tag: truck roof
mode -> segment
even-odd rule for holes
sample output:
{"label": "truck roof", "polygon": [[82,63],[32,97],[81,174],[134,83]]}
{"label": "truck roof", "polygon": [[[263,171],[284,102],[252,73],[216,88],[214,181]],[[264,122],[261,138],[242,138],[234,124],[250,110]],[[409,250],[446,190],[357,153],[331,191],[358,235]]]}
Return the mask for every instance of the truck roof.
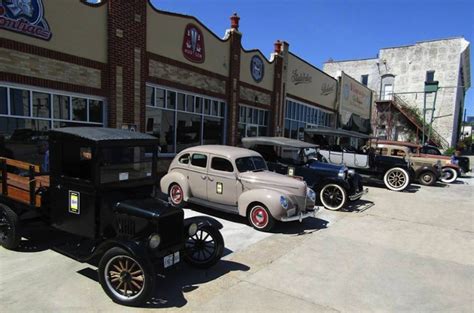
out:
{"label": "truck roof", "polygon": [[65,127],[51,130],[52,133],[63,134],[70,136],[73,136],[92,141],[100,142],[100,141],[123,140],[157,140],[157,138],[147,134],[125,130],[109,128],[97,127]]}

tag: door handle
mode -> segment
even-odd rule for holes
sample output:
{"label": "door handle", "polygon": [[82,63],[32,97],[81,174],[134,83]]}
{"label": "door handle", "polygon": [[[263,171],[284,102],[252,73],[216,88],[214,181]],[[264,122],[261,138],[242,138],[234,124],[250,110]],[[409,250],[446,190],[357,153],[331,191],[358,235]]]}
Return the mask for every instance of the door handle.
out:
{"label": "door handle", "polygon": [[201,177],[204,181],[207,177],[206,175],[201,175]]}
{"label": "door handle", "polygon": [[214,181],[214,178],[208,177],[209,181],[212,181],[210,182]]}
{"label": "door handle", "polygon": [[56,184],[56,189],[60,190],[62,187],[59,183],[57,186]]}

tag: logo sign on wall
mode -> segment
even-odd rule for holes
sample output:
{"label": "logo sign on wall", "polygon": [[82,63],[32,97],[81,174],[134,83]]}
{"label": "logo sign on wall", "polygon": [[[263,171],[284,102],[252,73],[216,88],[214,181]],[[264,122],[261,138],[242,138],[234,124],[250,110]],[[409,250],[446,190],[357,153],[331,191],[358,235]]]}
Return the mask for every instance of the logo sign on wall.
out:
{"label": "logo sign on wall", "polygon": [[205,58],[204,38],[202,33],[200,29],[193,24],[188,24],[185,29],[183,40],[182,51],[185,58],[192,62],[199,63],[203,63]]}
{"label": "logo sign on wall", "polygon": [[312,78],[309,74],[305,73],[301,73],[296,69],[292,71],[291,77],[291,81],[292,81],[294,85],[305,84],[313,83],[312,82]]}
{"label": "logo sign on wall", "polygon": [[250,66],[250,70],[252,78],[257,82],[259,82],[263,79],[264,75],[264,63],[262,59],[257,55],[254,55],[251,59]]}
{"label": "logo sign on wall", "polygon": [[44,16],[44,9],[42,0],[3,0],[0,4],[0,29],[4,29],[27,35],[44,40],[49,40],[52,35],[47,22]]}

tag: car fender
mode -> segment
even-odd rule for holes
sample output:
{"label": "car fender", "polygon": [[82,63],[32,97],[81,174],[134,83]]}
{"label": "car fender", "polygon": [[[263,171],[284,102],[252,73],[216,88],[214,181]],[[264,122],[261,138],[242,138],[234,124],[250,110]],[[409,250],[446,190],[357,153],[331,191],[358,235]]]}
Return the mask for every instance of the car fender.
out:
{"label": "car fender", "polygon": [[446,164],[442,166],[442,169],[448,168],[452,168],[452,169],[456,170],[456,171],[459,177],[461,174],[460,167],[454,164]]}
{"label": "car fender", "polygon": [[186,175],[176,171],[172,171],[167,174],[161,179],[160,184],[161,192],[168,194],[168,191],[171,185],[171,184],[176,183],[180,185],[183,191],[184,195],[184,201],[187,201],[191,195],[191,192],[188,180],[186,176]]}
{"label": "car fender", "polygon": [[133,256],[139,259],[148,260],[150,259],[148,250],[147,245],[142,242],[140,242],[124,239],[113,238],[103,242],[97,247],[92,255],[87,258],[87,260],[91,259],[96,256],[100,256],[110,249],[116,247],[122,248],[128,252]]}
{"label": "car fender", "polygon": [[415,171],[415,177],[417,177],[418,178],[421,174],[426,172],[430,172],[434,174],[435,174],[435,176],[439,178],[440,174],[433,166],[424,165],[426,166],[424,166],[420,168]]}
{"label": "car fender", "polygon": [[350,187],[349,183],[342,179],[338,177],[325,177],[325,178],[321,180],[318,186],[312,186],[314,187],[313,190],[316,191],[321,190],[323,187],[324,186],[328,184],[336,184],[340,186],[346,190],[347,192],[350,188]]}
{"label": "car fender", "polygon": [[290,198],[284,193],[276,190],[264,189],[253,189],[244,192],[240,195],[238,201],[238,205],[239,215],[243,216],[247,216],[247,211],[250,204],[257,202],[263,204],[270,212],[274,218],[279,219],[286,212],[283,208],[280,203],[280,197],[285,196],[288,200],[289,204],[289,208],[293,205]]}
{"label": "car fender", "polygon": [[192,223],[196,223],[198,226],[198,228],[204,226],[210,226],[214,227],[218,229],[222,229],[223,225],[217,220],[211,217],[203,216],[198,216],[194,217],[188,218],[184,220],[184,228],[187,229]]}

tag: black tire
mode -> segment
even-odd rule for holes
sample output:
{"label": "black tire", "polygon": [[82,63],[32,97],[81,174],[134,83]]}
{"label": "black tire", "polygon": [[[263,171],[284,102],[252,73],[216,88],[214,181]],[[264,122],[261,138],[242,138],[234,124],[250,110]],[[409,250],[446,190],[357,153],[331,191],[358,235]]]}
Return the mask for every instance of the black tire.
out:
{"label": "black tire", "polygon": [[344,188],[337,184],[327,184],[320,189],[319,196],[320,200],[324,207],[329,210],[335,211],[340,209],[344,207],[348,200],[347,192]]}
{"label": "black tire", "polygon": [[[182,188],[179,184],[175,183],[174,183],[170,185],[168,192],[169,201],[172,206],[178,208],[182,208],[187,204],[184,200],[184,193]],[[179,193],[180,199],[179,197],[179,201],[176,197],[176,192]]]}
{"label": "black tire", "polygon": [[215,227],[209,225],[205,225],[198,228],[198,230],[194,236],[189,236],[186,242],[186,247],[184,255],[184,260],[194,267],[206,269],[217,263],[222,257],[224,250],[224,240],[219,230]]}
{"label": "black tire", "polygon": [[448,167],[446,167],[442,169],[442,175],[440,179],[440,180],[445,183],[451,183],[457,180],[458,174],[456,170],[452,168]]}
{"label": "black tire", "polygon": [[429,171],[426,171],[421,173],[420,174],[418,177],[418,180],[421,185],[428,186],[432,186],[436,184],[437,179],[435,174]]}
{"label": "black tire", "polygon": [[143,259],[138,258],[122,248],[114,247],[105,252],[99,263],[98,271],[100,284],[107,295],[115,302],[123,305],[134,306],[141,304],[148,299],[154,288],[155,280],[155,272],[150,263]]}
{"label": "black tire", "polygon": [[395,167],[390,169],[384,174],[384,176],[383,180],[385,185],[389,190],[396,191],[402,191],[408,187],[410,183],[410,178],[409,173],[404,169],[399,167]]}
{"label": "black tire", "polygon": [[20,227],[20,221],[18,215],[10,208],[4,204],[0,204],[0,245],[7,249],[12,250],[16,249],[19,245],[21,240]]}
{"label": "black tire", "polygon": [[267,208],[262,204],[257,203],[249,206],[247,217],[249,222],[251,226],[257,230],[267,232],[273,228],[275,224],[275,220]]}

